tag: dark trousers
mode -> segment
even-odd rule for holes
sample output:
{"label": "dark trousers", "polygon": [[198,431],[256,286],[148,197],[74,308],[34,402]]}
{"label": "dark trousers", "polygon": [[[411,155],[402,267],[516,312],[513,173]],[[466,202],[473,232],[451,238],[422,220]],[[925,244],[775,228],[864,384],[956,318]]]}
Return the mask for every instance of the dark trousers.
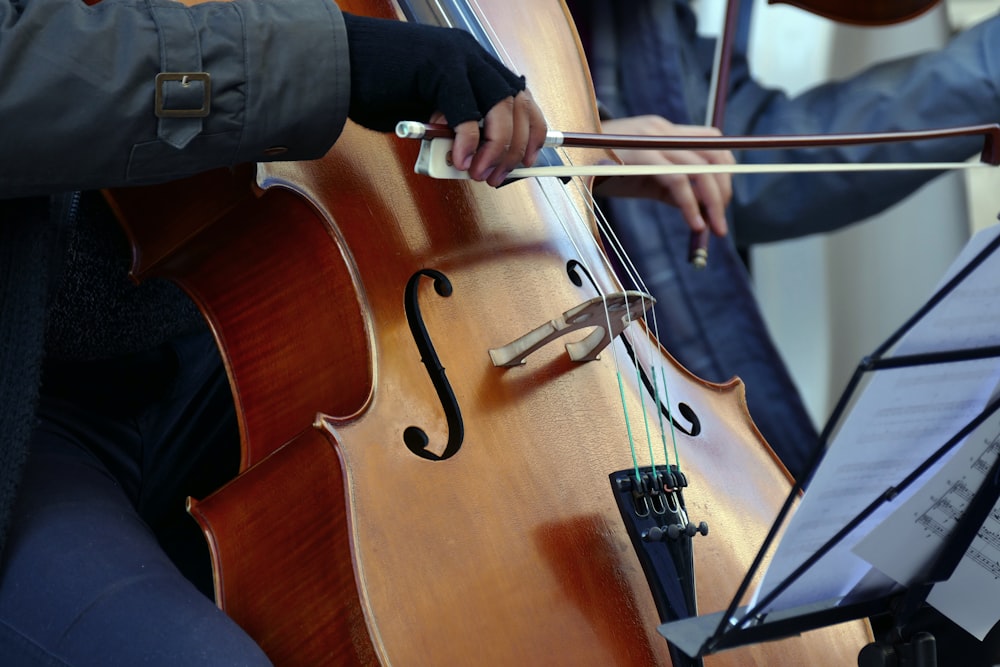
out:
{"label": "dark trousers", "polygon": [[39,413],[40,417],[0,571],[0,654],[3,665],[212,665],[268,665],[266,657],[242,630],[218,609],[211,598],[211,569],[203,536],[183,508],[186,496],[203,497],[234,474],[238,458],[238,437],[230,390],[210,336],[198,333],[152,352],[110,362],[48,365]]}

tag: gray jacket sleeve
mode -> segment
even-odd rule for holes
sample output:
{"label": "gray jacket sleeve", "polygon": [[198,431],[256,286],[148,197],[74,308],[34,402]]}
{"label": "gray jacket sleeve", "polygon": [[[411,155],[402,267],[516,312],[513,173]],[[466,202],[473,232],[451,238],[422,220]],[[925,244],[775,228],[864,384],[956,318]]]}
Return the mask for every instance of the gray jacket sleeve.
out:
{"label": "gray jacket sleeve", "polygon": [[[726,134],[782,134],[917,130],[999,122],[1000,114],[1000,16],[994,17],[958,35],[942,50],[877,65],[852,78],[819,86],[794,97],[760,87],[746,75],[735,87],[727,104]],[[901,200],[940,172],[925,171],[744,175],[734,179],[733,234],[739,245],[779,240],[835,229],[870,216]],[[780,150],[743,151],[737,158],[743,162],[900,162],[961,161],[978,154],[984,143],[976,138],[965,140],[932,141],[845,148],[819,148],[791,153]]]}
{"label": "gray jacket sleeve", "polygon": [[328,150],[345,124],[350,93],[346,35],[341,13],[331,0],[237,0],[187,6],[171,0],[104,0],[90,7],[81,0],[0,0],[0,198],[166,181],[217,167],[272,159],[295,160],[317,158]]}

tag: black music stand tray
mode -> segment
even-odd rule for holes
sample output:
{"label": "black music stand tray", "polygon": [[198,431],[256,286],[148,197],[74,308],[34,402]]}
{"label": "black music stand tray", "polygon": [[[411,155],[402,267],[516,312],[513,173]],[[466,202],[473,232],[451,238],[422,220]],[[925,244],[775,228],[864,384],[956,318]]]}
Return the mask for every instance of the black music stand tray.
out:
{"label": "black music stand tray", "polygon": [[[921,607],[934,584],[948,579],[963,557],[989,513],[1000,497],[1000,455],[996,460],[922,582],[917,585],[884,587],[882,593],[822,601],[788,610],[763,614],[762,610],[883,504],[891,501],[1000,407],[1000,398],[994,398],[982,411],[895,486],[890,486],[766,596],[749,609],[739,605],[802,489],[802,481],[796,482],[729,607],[722,612],[673,621],[660,625],[658,631],[677,649],[695,659],[727,649],[779,639],[851,620],[888,614],[898,630]],[[843,416],[865,373],[896,368],[1000,357],[1000,345],[885,358],[886,354],[912,327],[945,298],[1000,245],[1000,233],[949,281],[896,332],[858,366],[822,433],[804,480],[813,474],[818,466],[835,427]],[[897,664],[916,667],[935,666],[933,637],[927,654],[925,637],[917,637],[912,647],[904,646],[909,658]]]}

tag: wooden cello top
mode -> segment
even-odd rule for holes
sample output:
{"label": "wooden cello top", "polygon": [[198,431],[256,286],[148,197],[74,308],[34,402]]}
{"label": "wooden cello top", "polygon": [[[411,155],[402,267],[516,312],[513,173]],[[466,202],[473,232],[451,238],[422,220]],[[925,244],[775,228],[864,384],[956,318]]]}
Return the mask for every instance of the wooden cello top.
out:
{"label": "wooden cello top", "polygon": [[[554,180],[519,182],[497,190],[467,182],[442,183],[413,174],[416,145],[350,126],[327,157],[311,163],[259,165],[260,197],[237,197],[220,220],[170,246],[156,269],[183,284],[211,320],[230,373],[244,437],[244,472],[228,487],[195,507],[212,545],[223,607],[261,643],[277,665],[309,663],[364,643],[363,655],[384,665],[669,665],[671,660],[648,584],[610,491],[609,474],[632,467],[625,418],[639,429],[651,404],[633,373],[624,372],[620,391],[615,361],[629,358],[620,339],[596,361],[573,362],[559,343],[545,347],[518,368],[496,368],[487,353],[580,303],[621,286],[605,262],[583,190]],[[692,484],[684,493],[692,520],[709,522],[712,533],[694,540],[700,611],[718,611],[727,605],[790,488],[790,480],[749,419],[740,382],[712,385],[689,374],[654,343],[646,344],[639,325],[629,329],[641,365],[667,373],[674,413],[683,402],[698,416],[697,434],[679,434],[682,466]],[[523,73],[553,126],[594,130],[599,126],[589,76],[565,6],[556,0],[498,0],[467,7],[503,40],[503,54]],[[863,621],[785,641],[708,657],[708,665],[851,665],[869,633]],[[458,451],[438,459],[416,455],[405,441],[409,429],[420,426],[437,454],[456,432],[421,359],[405,303],[415,277],[421,316],[460,408],[463,433]],[[397,4],[382,0],[344,0],[344,11],[388,17],[402,16]],[[430,268],[447,276],[453,291],[445,298],[422,273]],[[566,268],[573,263],[587,267],[593,282],[574,283]],[[324,538],[340,549],[313,548]],[[599,160],[602,150],[579,159]]]}

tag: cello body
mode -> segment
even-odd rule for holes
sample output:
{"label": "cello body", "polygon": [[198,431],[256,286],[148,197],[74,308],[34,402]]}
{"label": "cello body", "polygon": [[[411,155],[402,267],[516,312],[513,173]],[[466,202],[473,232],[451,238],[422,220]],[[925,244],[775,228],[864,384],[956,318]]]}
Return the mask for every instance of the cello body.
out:
{"label": "cello body", "polygon": [[[645,429],[660,442],[653,401],[637,380],[623,340],[615,340],[595,361],[572,361],[558,342],[544,347],[516,368],[495,367],[488,353],[602,291],[621,289],[603,256],[583,189],[557,181],[520,181],[498,189],[466,181],[438,182],[413,174],[418,145],[350,125],[325,158],[311,163],[273,163],[172,184],[154,213],[145,208],[146,193],[115,192],[114,202],[135,247],[134,274],[168,276],[191,294],[213,327],[231,382],[242,434],[241,474],[215,494],[190,505],[211,546],[219,605],[256,639],[277,665],[373,664],[390,665],[670,665],[668,645],[656,630],[661,620],[611,490],[609,475],[633,467],[629,430],[640,440],[638,464],[651,465]],[[635,323],[626,332],[642,366],[666,368],[682,467],[691,483],[684,493],[691,520],[707,522],[712,532],[693,541],[699,612],[726,608],[791,487],[791,481],[749,419],[738,379],[718,386],[688,374]],[[598,128],[589,75],[567,9],[557,0],[505,0],[474,11],[496,31],[554,128]],[[708,665],[847,665],[871,636],[865,623],[859,622],[705,658]],[[401,7],[388,0],[352,0],[339,3],[345,11],[401,19]],[[422,335],[445,370],[437,370],[418,340]],[[571,266],[584,266],[592,281],[574,281]],[[583,162],[604,158],[601,152],[581,152]]]}

